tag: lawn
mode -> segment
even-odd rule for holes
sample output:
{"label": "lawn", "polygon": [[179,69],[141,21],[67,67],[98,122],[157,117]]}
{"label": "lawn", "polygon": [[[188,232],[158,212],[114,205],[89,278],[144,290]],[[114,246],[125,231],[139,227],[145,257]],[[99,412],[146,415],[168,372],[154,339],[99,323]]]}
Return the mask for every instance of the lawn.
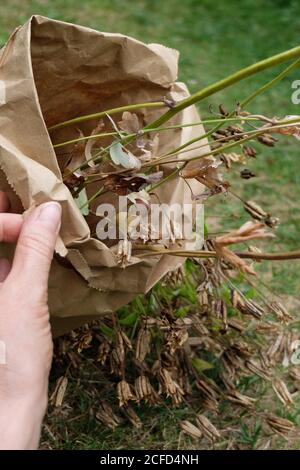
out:
{"label": "lawn", "polygon": [[[179,79],[185,81],[191,91],[195,91],[246,65],[299,44],[300,24],[300,3],[295,0],[232,0],[212,2],[208,0],[167,0],[163,2],[155,0],[84,0],[12,0],[0,6],[0,42],[4,43],[11,31],[34,13],[61,20],[77,23],[100,30],[124,33],[146,42],[159,42],[180,51],[180,64]],[[147,424],[142,432],[123,426],[113,432],[105,429],[89,415],[89,407],[103,388],[109,396],[110,390],[105,377],[95,377],[89,372],[85,378],[83,373],[81,380],[75,381],[68,392],[68,406],[76,408],[76,416],[66,425],[65,421],[69,419],[68,408],[53,411],[45,427],[43,447],[62,448],[150,448],[155,449],[185,447],[191,445],[186,440],[182,442],[178,432],[174,433],[174,426],[188,411],[183,408],[173,411],[164,408],[157,410],[142,408],[139,414]],[[298,209],[300,173],[299,168],[299,142],[289,139],[274,148],[258,147],[259,152],[250,169],[258,176],[248,181],[236,179],[239,196],[257,201],[269,212],[280,219],[281,224],[277,230],[277,239],[269,244],[269,250],[293,250],[299,248],[300,219]],[[270,264],[266,263],[259,267],[265,283],[286,302],[297,309],[300,299],[298,290],[300,275],[300,263],[295,261]],[[300,70],[295,70],[278,85],[260,97],[248,109],[254,113],[281,116],[299,114],[299,106],[291,102],[292,81],[300,78]],[[212,231],[221,226],[235,227],[248,218],[236,202],[223,197],[216,204],[213,200],[206,206],[207,228]],[[280,68],[265,72],[236,86],[201,104],[200,110],[203,117],[209,115],[209,106],[222,103],[231,110],[235,103],[249,95],[254,89],[274,76]],[[255,429],[240,431],[241,440],[254,447],[256,433]],[[93,366],[93,358],[91,354],[86,360],[90,370]],[[53,373],[53,379],[61,374],[58,364]]]}

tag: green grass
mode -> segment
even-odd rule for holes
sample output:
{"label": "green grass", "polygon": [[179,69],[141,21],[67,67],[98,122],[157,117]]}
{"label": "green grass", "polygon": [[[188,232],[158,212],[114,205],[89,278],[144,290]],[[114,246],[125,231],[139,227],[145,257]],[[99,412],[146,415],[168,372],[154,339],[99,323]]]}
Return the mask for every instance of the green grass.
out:
{"label": "green grass", "polygon": [[[186,81],[192,92],[250,63],[299,44],[300,20],[300,3],[296,0],[229,0],[212,2],[208,0],[134,0],[84,0],[11,0],[0,5],[0,42],[4,43],[12,30],[27,20],[31,14],[40,14],[53,18],[82,24],[99,30],[123,33],[147,42],[159,42],[181,51],[179,79]],[[297,141],[284,140],[275,150],[256,145],[260,151],[255,161],[251,162],[251,169],[257,174],[257,178],[246,182],[235,178],[238,187],[236,191],[246,199],[253,199],[282,221],[277,231],[277,240],[269,244],[269,250],[299,248],[300,219],[298,214],[299,186],[299,160],[300,146]],[[113,433],[104,429],[87,414],[93,398],[105,384],[104,378],[97,391],[87,386],[85,393],[79,388],[75,391],[74,406],[77,414],[85,413],[84,417],[65,424],[69,411],[63,409],[57,417],[51,415],[52,424],[56,418],[56,440],[46,433],[47,444],[55,448],[133,448],[139,441],[142,448],[175,448],[187,444],[178,441],[179,435],[173,432],[174,424],[179,418],[180,410],[173,414],[163,410],[157,411],[142,409],[142,414],[148,418],[143,440],[139,440],[140,433],[123,426]],[[257,99],[250,107],[251,112],[273,115],[299,114],[299,106],[291,104],[292,81],[300,78],[300,70],[296,70],[276,87]],[[299,297],[300,262],[262,264],[259,269],[270,288],[280,294]],[[231,110],[235,103],[249,95],[255,88],[274,76],[279,68],[264,73],[227,90],[201,104],[201,115],[208,116],[210,103],[216,107],[221,102]],[[217,203],[212,201],[207,205],[206,212],[209,230],[217,226],[233,227],[248,219],[237,203],[221,196]],[[242,431],[242,441],[249,443],[256,442],[260,428],[249,429],[245,426]]]}

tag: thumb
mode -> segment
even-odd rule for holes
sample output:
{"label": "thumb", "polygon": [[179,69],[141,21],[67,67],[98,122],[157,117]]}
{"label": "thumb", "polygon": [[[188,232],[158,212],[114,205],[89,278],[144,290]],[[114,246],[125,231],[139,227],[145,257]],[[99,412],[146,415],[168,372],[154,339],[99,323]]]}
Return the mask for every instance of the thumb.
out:
{"label": "thumb", "polygon": [[28,283],[31,289],[38,294],[45,290],[48,285],[48,279],[50,267],[61,222],[61,206],[55,202],[48,202],[37,207],[28,217],[24,222],[19,236],[12,267],[10,277],[14,279],[18,278],[18,281]]}

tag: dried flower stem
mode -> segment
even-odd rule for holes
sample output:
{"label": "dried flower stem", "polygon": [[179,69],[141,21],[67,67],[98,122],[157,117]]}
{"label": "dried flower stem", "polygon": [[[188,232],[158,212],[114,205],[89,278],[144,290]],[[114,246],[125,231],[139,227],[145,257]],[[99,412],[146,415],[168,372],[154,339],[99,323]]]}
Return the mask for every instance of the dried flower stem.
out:
{"label": "dried flower stem", "polygon": [[[217,253],[214,251],[199,250],[195,251],[187,250],[167,249],[163,249],[159,246],[134,245],[134,249],[139,250],[149,250],[149,252],[134,256],[143,257],[154,256],[153,251],[159,255],[163,255],[165,254],[183,257],[204,258],[217,258]],[[238,256],[245,259],[262,260],[276,260],[280,261],[283,260],[300,259],[300,250],[295,251],[285,252],[272,253],[268,253],[236,252],[234,253]]]}

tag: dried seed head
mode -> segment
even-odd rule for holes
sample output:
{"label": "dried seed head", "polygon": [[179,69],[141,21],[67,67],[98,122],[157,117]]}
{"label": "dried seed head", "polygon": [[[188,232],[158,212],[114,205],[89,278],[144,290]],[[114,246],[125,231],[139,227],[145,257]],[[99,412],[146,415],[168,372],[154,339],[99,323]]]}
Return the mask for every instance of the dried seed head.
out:
{"label": "dried seed head", "polygon": [[244,205],[244,209],[256,220],[262,221],[266,219],[268,215],[259,205],[252,201],[246,201]]}
{"label": "dried seed head", "polygon": [[279,302],[277,301],[275,301],[270,303],[270,307],[274,313],[275,313],[279,320],[281,320],[285,322],[290,320],[293,318],[289,313],[285,307]]}
{"label": "dried seed head", "polygon": [[185,330],[176,330],[172,329],[167,335],[166,333],[166,347],[170,354],[172,355],[185,344],[189,337],[188,332]]}
{"label": "dried seed head", "polygon": [[272,386],[276,394],[282,403],[287,406],[293,403],[293,399],[285,383],[280,379],[274,379],[272,383]]}
{"label": "dried seed head", "polygon": [[117,396],[119,400],[119,406],[122,407],[122,406],[127,404],[129,400],[134,400],[136,399],[131,390],[130,386],[125,380],[121,380],[117,385]]}
{"label": "dried seed head", "polygon": [[98,352],[97,362],[100,362],[101,365],[104,365],[107,359],[111,347],[109,342],[105,340],[99,345]]}
{"label": "dried seed head", "polygon": [[300,382],[300,370],[298,368],[294,367],[290,369],[289,372],[290,377],[297,382]]}
{"label": "dried seed head", "polygon": [[197,425],[201,432],[208,438],[212,441],[214,442],[215,440],[220,438],[221,436],[220,432],[215,427],[206,416],[202,415],[197,415],[196,420]]}
{"label": "dried seed head", "polygon": [[257,400],[253,398],[242,394],[236,390],[231,390],[226,393],[226,398],[230,401],[241,406],[248,408],[253,408],[253,406],[256,401]]}
{"label": "dried seed head", "polygon": [[144,328],[139,331],[137,338],[136,345],[136,352],[135,356],[138,361],[143,362],[146,356],[150,351],[151,341],[151,333],[148,329]]}
{"label": "dried seed head", "polygon": [[142,428],[143,425],[140,419],[136,413],[133,408],[128,405],[125,405],[121,407],[121,411],[133,426],[138,429]]}
{"label": "dried seed head", "polygon": [[227,115],[228,117],[229,113],[225,108],[222,103],[221,105],[220,103],[219,107],[219,111],[221,115],[226,117]]}
{"label": "dried seed head", "polygon": [[181,403],[184,395],[184,392],[177,382],[173,379],[169,371],[165,368],[160,368],[157,375],[160,384],[162,389],[162,392],[166,394],[167,397],[171,397],[174,405],[177,405]]}
{"label": "dried seed head", "polygon": [[279,140],[269,134],[262,134],[257,137],[257,139],[258,141],[263,144],[270,147],[274,147],[275,143]]}
{"label": "dried seed head", "polygon": [[255,374],[261,377],[265,380],[270,380],[271,378],[269,372],[263,368],[262,364],[257,361],[254,360],[254,359],[250,359],[245,362],[245,366],[250,372]]}
{"label": "dried seed head", "polygon": [[57,408],[58,407],[62,406],[68,383],[68,378],[64,376],[62,376],[57,380],[55,388],[50,398],[50,403],[54,404]]}
{"label": "dried seed head", "polygon": [[123,374],[124,368],[124,356],[121,351],[117,349],[113,349],[110,355],[110,363],[111,373],[115,375],[120,376]]}
{"label": "dried seed head", "polygon": [[249,146],[243,146],[243,151],[246,156],[250,157],[255,158],[257,154],[256,150],[253,147]]}
{"label": "dried seed head", "polygon": [[123,342],[125,346],[128,350],[132,350],[132,344],[130,340],[123,330],[119,330],[121,331],[119,332],[121,336]]}
{"label": "dried seed head", "polygon": [[198,379],[196,382],[196,386],[201,393],[205,398],[213,400],[217,400],[218,396],[219,396],[218,389],[217,387],[209,384],[205,381],[201,379]]}
{"label": "dried seed head", "polygon": [[244,299],[243,305],[238,306],[239,311],[245,314],[252,315],[254,318],[261,319],[264,313],[265,313],[263,308],[258,304],[252,300],[246,299]]}
{"label": "dried seed head", "polygon": [[149,380],[145,375],[140,375],[135,381],[135,393],[138,401],[144,400],[149,403],[153,405],[158,403],[160,400],[158,395],[154,389],[153,388]]}
{"label": "dried seed head", "polygon": [[101,401],[100,404],[99,409],[96,413],[96,418],[100,421],[105,425],[112,429],[113,429],[121,423],[121,422],[120,418],[115,415],[112,409],[105,401]]}
{"label": "dried seed head", "polygon": [[202,436],[202,434],[200,430],[195,425],[190,422],[186,420],[185,420],[180,423],[181,430],[184,431],[182,432],[196,439],[200,439]]}
{"label": "dried seed head", "polygon": [[282,436],[285,436],[295,429],[295,427],[293,423],[289,420],[282,418],[270,413],[268,413],[265,417],[266,422],[274,432]]}
{"label": "dried seed head", "polygon": [[228,326],[233,329],[240,333],[241,333],[245,330],[245,326],[244,326],[243,322],[235,318],[229,318],[228,321]]}

